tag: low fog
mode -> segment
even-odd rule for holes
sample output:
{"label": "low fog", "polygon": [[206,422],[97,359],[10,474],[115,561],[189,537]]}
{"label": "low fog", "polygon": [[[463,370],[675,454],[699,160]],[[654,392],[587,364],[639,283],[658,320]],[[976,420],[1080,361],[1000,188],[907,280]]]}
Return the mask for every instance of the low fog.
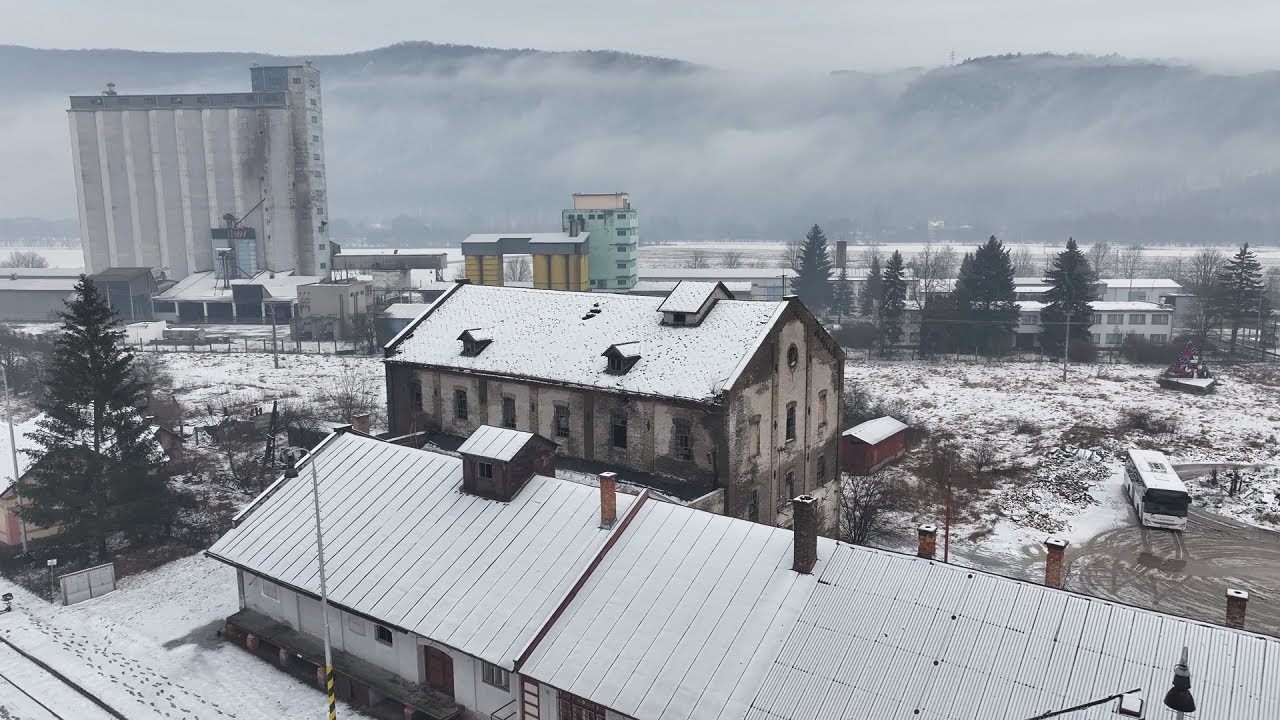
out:
{"label": "low fog", "polygon": [[[440,233],[557,226],[560,209],[573,191],[628,191],[643,215],[646,236],[668,239],[777,238],[817,220],[840,232],[858,228],[886,240],[918,238],[927,219],[945,219],[950,233],[997,233],[1031,242],[1071,233],[1090,241],[1154,242],[1276,241],[1280,146],[1273,119],[1280,115],[1280,73],[1216,75],[1195,69],[1111,58],[1044,56],[987,58],[934,69],[881,73],[747,73],[606,53],[497,52],[419,44],[352,55],[315,58],[323,81],[331,216],[359,223],[414,215]],[[0,112],[0,163],[14,170],[0,178],[0,216],[75,217],[75,196],[65,115],[66,95],[94,93],[113,80],[122,93],[247,90],[249,63],[281,60],[252,55],[42,51],[0,47],[0,82],[8,99]]]}

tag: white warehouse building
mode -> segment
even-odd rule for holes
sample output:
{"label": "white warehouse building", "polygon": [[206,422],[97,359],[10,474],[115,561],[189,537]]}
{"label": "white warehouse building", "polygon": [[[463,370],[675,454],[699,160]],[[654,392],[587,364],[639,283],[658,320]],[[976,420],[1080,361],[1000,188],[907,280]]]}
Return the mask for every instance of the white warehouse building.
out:
{"label": "white warehouse building", "polygon": [[[101,95],[70,97],[69,120],[85,271],[92,274],[114,267],[146,267],[164,269],[169,278],[179,280],[194,272],[215,269],[216,248],[229,247],[235,251],[234,263],[248,276],[260,270],[294,270],[303,275],[317,275],[328,268],[320,74],[309,63],[302,66],[252,67],[250,92],[119,95],[111,84]],[[213,228],[226,228],[225,214],[244,221],[231,240],[213,240]]]}

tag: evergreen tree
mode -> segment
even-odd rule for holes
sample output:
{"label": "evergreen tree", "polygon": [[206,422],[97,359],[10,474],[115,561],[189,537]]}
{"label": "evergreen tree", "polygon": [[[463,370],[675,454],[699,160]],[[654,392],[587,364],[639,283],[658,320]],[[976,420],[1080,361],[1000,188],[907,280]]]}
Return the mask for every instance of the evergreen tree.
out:
{"label": "evergreen tree", "polygon": [[1077,345],[1089,342],[1093,311],[1090,303],[1096,299],[1096,278],[1085,255],[1081,252],[1073,239],[1069,238],[1065,250],[1056,255],[1050,267],[1046,271],[1046,279],[1051,285],[1045,295],[1046,305],[1041,312],[1043,328],[1041,338],[1042,347],[1052,355],[1060,355],[1067,341],[1067,329],[1070,328],[1069,346],[1074,350]]}
{"label": "evergreen tree", "polygon": [[832,304],[832,285],[830,277],[834,264],[831,258],[827,239],[821,228],[815,223],[807,233],[801,250],[800,265],[794,282],[795,292],[810,310],[817,314]]}
{"label": "evergreen tree", "polygon": [[1006,347],[1017,327],[1019,309],[1016,301],[1014,270],[1009,253],[994,235],[972,255],[966,254],[956,285],[957,307],[970,323],[968,337],[974,348],[986,353]]}
{"label": "evergreen tree", "polygon": [[958,350],[965,332],[964,315],[958,306],[957,298],[954,293],[935,293],[926,295],[921,314],[921,328],[919,348],[920,355],[926,357],[934,354],[952,352]]}
{"label": "evergreen tree", "polygon": [[882,283],[883,291],[879,311],[880,346],[882,354],[902,339],[907,291],[903,259],[900,252],[895,250],[886,264],[882,274]]}
{"label": "evergreen tree", "polygon": [[44,527],[57,526],[61,529],[51,542],[80,551],[86,557],[95,552],[100,561],[108,555],[107,538],[118,530],[137,538],[168,527],[174,505],[164,472],[159,469],[162,458],[149,422],[138,409],[146,405],[148,380],[133,366],[133,356],[120,345],[124,332],[92,280],[82,277],[61,315],[63,323],[45,368],[45,393],[36,404],[43,414],[33,435],[41,449],[31,451],[32,469],[21,483],[24,506],[20,512],[27,522]]}
{"label": "evergreen tree", "polygon": [[1262,267],[1246,242],[1235,255],[1219,271],[1216,282],[1217,288],[1214,299],[1218,307],[1218,315],[1231,324],[1230,353],[1235,353],[1239,329],[1249,321],[1256,321],[1261,310],[1264,318],[1269,312],[1263,291]]}
{"label": "evergreen tree", "polygon": [[853,314],[855,301],[854,292],[846,268],[842,267],[833,288],[832,308],[840,318]]}
{"label": "evergreen tree", "polygon": [[871,261],[866,281],[863,286],[859,300],[859,309],[861,316],[872,317],[876,314],[882,299],[882,285],[881,268],[879,256],[875,254]]}

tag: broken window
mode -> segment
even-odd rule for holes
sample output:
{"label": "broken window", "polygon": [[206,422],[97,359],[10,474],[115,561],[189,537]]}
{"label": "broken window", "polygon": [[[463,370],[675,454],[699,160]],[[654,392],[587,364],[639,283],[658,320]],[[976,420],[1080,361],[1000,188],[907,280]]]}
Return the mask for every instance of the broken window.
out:
{"label": "broken window", "polygon": [[785,438],[788,442],[796,439],[796,402],[792,402],[787,404],[786,413]]}
{"label": "broken window", "polygon": [[688,420],[680,419],[673,420],[673,440],[675,448],[675,454],[678,459],[687,461],[693,459],[692,447],[691,426]]}
{"label": "broken window", "polygon": [[562,437],[566,438],[570,436],[569,421],[569,407],[566,405],[555,405],[553,412],[554,435],[557,437]]}
{"label": "broken window", "polygon": [[511,429],[516,429],[517,425],[516,412],[516,400],[512,397],[502,397],[502,423],[503,427]]}
{"label": "broken window", "polygon": [[419,411],[423,410],[423,391],[421,381],[413,381],[410,386],[410,391],[412,407],[415,410]]}

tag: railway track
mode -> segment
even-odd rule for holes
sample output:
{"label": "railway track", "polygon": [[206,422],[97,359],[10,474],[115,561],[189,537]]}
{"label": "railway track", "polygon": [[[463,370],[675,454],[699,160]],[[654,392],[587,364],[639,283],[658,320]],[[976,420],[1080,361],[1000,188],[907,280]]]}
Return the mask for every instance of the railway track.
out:
{"label": "railway track", "polygon": [[72,679],[45,665],[0,636],[0,718],[7,720],[127,720],[124,716],[81,687]]}

